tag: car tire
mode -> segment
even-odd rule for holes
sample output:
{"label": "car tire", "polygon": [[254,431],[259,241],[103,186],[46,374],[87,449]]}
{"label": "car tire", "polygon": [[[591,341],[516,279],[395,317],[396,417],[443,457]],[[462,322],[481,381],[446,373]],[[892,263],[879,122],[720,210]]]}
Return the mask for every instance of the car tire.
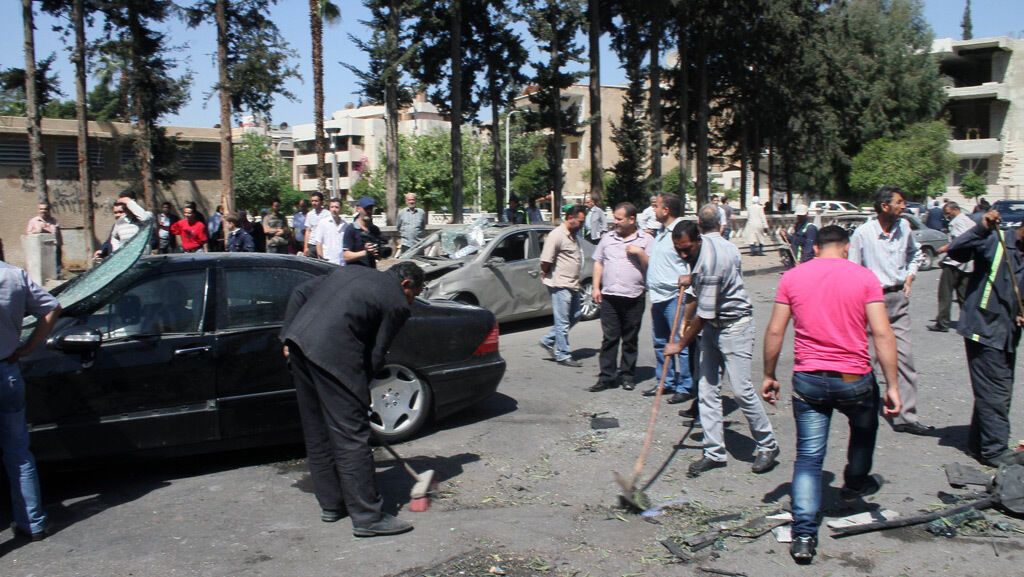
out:
{"label": "car tire", "polygon": [[390,443],[402,441],[410,438],[418,432],[428,420],[432,406],[433,395],[429,384],[408,367],[396,364],[387,364],[371,381],[369,385],[371,404],[371,429],[375,437]]}
{"label": "car tire", "polygon": [[925,246],[921,249],[925,257],[925,261],[922,270],[930,270],[936,267],[937,256],[935,250],[929,246]]}
{"label": "car tire", "polygon": [[587,279],[581,283],[581,315],[580,320],[586,321],[593,320],[599,317],[600,311],[600,306],[593,298],[593,285],[591,279]]}

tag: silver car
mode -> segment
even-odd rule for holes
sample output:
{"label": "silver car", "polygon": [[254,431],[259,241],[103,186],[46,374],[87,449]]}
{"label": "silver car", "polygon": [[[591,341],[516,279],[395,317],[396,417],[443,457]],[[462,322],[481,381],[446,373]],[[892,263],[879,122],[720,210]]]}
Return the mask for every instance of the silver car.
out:
{"label": "silver car", "polygon": [[[922,270],[928,270],[936,267],[945,258],[938,250],[947,244],[948,238],[946,234],[926,227],[916,216],[909,214],[903,214],[902,217],[908,221],[914,238],[920,246],[926,258]],[[862,215],[841,215],[833,217],[826,217],[822,219],[822,225],[838,225],[848,229],[851,233],[859,226],[869,220],[867,213]]]}
{"label": "silver car", "polygon": [[[422,296],[429,299],[442,299],[480,306],[489,310],[502,322],[548,315],[552,313],[550,297],[540,278],[540,256],[545,238],[554,227],[550,225],[512,225],[482,219],[472,224],[445,228],[430,235],[398,257],[413,260],[425,270],[427,280]],[[585,256],[581,279],[583,303],[583,320],[595,319],[600,311],[592,298],[592,254],[594,246],[585,240],[580,241]]]}

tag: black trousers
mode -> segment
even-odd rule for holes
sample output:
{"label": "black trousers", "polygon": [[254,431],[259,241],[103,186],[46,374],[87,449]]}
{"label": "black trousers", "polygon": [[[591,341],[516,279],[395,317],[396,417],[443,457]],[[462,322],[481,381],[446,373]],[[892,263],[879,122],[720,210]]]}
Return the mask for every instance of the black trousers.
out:
{"label": "black trousers", "polygon": [[953,297],[955,293],[957,302],[962,305],[965,299],[968,281],[970,275],[955,267],[943,264],[938,291],[938,312],[934,322],[938,327],[949,328],[950,324],[950,315]]}
{"label": "black trousers", "polygon": [[1009,412],[1012,398],[1015,362],[1016,354],[1014,350],[1004,351],[965,339],[968,366],[974,397],[974,404],[968,436],[968,449],[986,459],[993,459],[1007,450],[1010,431]]}
{"label": "black trousers", "polygon": [[[600,316],[603,335],[599,359],[600,370],[599,381],[612,383],[618,374],[633,377],[635,373],[638,351],[638,337],[646,304],[645,295],[632,298],[612,295],[602,295]],[[617,359],[621,342],[621,363]]]}
{"label": "black trousers", "polygon": [[289,342],[289,364],[295,387],[314,492],[322,509],[333,510],[346,509],[354,527],[364,527],[379,520],[382,514],[383,500],[376,488],[374,463],[369,442],[371,433],[368,408],[342,383],[332,375],[307,359],[294,343]]}

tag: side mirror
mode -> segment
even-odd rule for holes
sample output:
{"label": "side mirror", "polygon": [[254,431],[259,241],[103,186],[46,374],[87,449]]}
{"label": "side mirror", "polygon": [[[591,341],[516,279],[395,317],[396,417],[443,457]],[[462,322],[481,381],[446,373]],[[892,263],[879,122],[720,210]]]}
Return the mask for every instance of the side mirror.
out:
{"label": "side mirror", "polygon": [[94,352],[99,348],[102,343],[102,333],[96,329],[85,325],[76,325],[67,330],[53,336],[48,340],[48,345],[55,349],[70,353],[89,353]]}
{"label": "side mirror", "polygon": [[505,263],[505,259],[501,257],[497,256],[493,256],[488,258],[484,266],[490,267],[494,267],[499,266]]}

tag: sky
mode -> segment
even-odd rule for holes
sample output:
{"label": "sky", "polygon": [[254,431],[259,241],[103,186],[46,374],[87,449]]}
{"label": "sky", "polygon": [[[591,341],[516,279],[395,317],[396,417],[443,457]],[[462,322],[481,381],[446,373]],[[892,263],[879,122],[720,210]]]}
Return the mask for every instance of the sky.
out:
{"label": "sky", "polygon": [[[215,50],[215,32],[212,26],[190,29],[178,20],[168,20],[164,29],[181,69],[190,69],[194,76],[191,101],[177,115],[164,118],[164,124],[183,126],[212,127],[219,121],[216,100],[208,100],[207,95],[216,81]],[[365,68],[366,56],[350,41],[349,34],[368,39],[369,31],[360,23],[370,15],[359,0],[335,0],[342,12],[341,22],[324,28],[324,49],[325,116],[358,100],[356,78],[341,62]],[[297,53],[295,62],[304,80],[292,80],[290,90],[297,96],[295,101],[277,99],[272,115],[273,123],[303,124],[312,122],[312,93],[308,7],[307,0],[279,0],[271,13],[283,35]],[[971,0],[974,38],[1005,35],[1024,37],[1024,0]],[[50,29],[57,21],[36,12],[36,58],[41,59],[52,53],[57,53],[56,69],[66,99],[74,99],[73,67],[69,60],[70,52],[61,36]],[[0,54],[0,69],[23,66],[21,5],[13,0],[5,0],[0,11],[0,36],[11,39],[6,50]],[[924,0],[925,16],[937,38],[961,36],[960,26],[965,0]],[[602,38],[601,79],[603,84],[625,84],[624,76],[606,35]],[[533,61],[539,59],[532,38],[523,34]],[[93,30],[89,37],[96,38],[101,31]],[[178,4],[188,4],[190,0],[178,0]]]}

